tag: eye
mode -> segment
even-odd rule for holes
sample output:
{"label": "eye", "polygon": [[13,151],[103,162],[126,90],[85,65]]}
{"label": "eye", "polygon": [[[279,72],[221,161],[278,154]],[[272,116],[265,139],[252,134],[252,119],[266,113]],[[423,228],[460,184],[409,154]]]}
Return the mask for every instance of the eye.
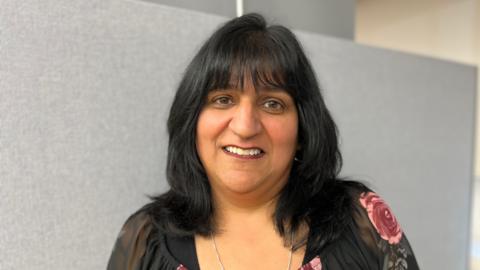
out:
{"label": "eye", "polygon": [[216,96],[218,97],[214,97],[212,100],[213,105],[217,107],[222,107],[220,108],[231,106],[229,105],[233,104],[233,99],[229,96]]}
{"label": "eye", "polygon": [[266,100],[263,104],[264,108],[265,108],[269,111],[278,113],[283,111],[285,108],[285,106],[279,101],[272,99],[268,99],[270,100]]}

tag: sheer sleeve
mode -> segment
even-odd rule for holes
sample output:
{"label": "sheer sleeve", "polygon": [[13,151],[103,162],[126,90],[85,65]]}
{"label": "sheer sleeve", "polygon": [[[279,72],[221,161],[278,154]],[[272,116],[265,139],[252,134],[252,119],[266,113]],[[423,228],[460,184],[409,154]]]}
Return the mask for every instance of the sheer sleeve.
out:
{"label": "sheer sleeve", "polygon": [[140,266],[147,247],[147,239],[150,233],[152,226],[149,216],[142,212],[138,212],[130,217],[125,223],[119,233],[108,263],[107,270],[133,270],[140,269]]}
{"label": "sheer sleeve", "polygon": [[381,269],[386,270],[418,270],[419,268],[412,250],[408,241],[395,216],[383,199],[373,192],[364,192],[359,195],[357,206],[357,210],[354,218],[359,230],[360,236],[365,245],[376,258],[378,265],[383,266]]}

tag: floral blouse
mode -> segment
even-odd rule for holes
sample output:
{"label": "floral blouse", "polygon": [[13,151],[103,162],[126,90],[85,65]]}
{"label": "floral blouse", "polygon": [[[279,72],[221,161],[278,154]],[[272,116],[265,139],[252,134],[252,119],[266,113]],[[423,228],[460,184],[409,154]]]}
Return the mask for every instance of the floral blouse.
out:
{"label": "floral blouse", "polygon": [[[370,270],[374,269],[383,270],[418,270],[419,268],[412,250],[405,235],[391,210],[382,198],[372,192],[363,192],[358,196],[354,218],[355,222],[349,225],[348,230],[334,243],[329,245],[317,255],[311,250],[315,250],[308,241],[302,267],[297,270],[354,270],[359,269]],[[119,234],[108,264],[107,270],[199,270],[193,237],[176,237],[165,235],[156,230],[149,216],[142,212],[137,212],[128,219]],[[261,261],[258,268],[261,269]]]}

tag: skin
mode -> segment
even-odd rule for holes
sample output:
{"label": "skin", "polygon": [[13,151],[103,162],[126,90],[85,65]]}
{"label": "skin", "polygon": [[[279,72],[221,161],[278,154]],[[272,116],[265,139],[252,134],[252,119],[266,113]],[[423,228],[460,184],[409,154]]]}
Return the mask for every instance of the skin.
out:
{"label": "skin", "polygon": [[[263,269],[286,269],[288,263],[289,247],[284,246],[282,237],[275,231],[272,216],[278,195],[287,181],[298,145],[298,115],[294,100],[285,90],[279,89],[255,88],[247,78],[242,89],[231,88],[211,91],[207,98],[206,104],[200,113],[197,125],[197,151],[207,174],[211,186],[216,213],[215,218],[221,232],[215,238],[223,264],[227,270],[244,269],[258,269],[260,261]],[[204,269],[221,269],[210,237],[194,236],[200,267]],[[261,149],[261,155],[240,155],[226,151],[225,146],[233,146],[245,149]],[[299,248],[293,256],[291,269],[297,269],[301,264],[305,250]]]}

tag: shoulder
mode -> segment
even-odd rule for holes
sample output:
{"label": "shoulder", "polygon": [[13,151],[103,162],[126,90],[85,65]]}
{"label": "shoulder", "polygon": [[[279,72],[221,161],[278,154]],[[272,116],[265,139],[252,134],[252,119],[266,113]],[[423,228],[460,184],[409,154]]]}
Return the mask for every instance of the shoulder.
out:
{"label": "shoulder", "polygon": [[310,230],[309,240],[313,252],[317,253],[331,246],[336,245],[339,241],[349,229],[350,225],[354,223],[354,213],[358,212],[357,202],[360,193],[370,191],[367,187],[360,182],[335,179],[327,182],[322,186],[321,190],[310,199],[308,203],[308,223]]}
{"label": "shoulder", "polygon": [[166,238],[166,233],[159,227],[153,214],[157,209],[150,203],[128,217],[119,232],[108,263],[107,270],[128,270],[151,269],[151,267],[164,267],[160,269],[176,269],[181,265],[171,254],[167,247]]}
{"label": "shoulder", "polygon": [[133,214],[126,220],[118,234],[114,247],[111,254],[107,269],[111,270],[116,269],[138,269],[146,252],[148,245],[148,240],[153,228],[150,216],[144,211],[139,210]]}
{"label": "shoulder", "polygon": [[138,241],[139,240],[145,241],[151,233],[153,227],[151,218],[149,214],[145,211],[139,210],[127,218],[118,235],[117,239],[125,242],[129,242],[134,239]]}
{"label": "shoulder", "polygon": [[365,185],[360,182],[337,179],[325,185],[322,190],[310,205],[311,209],[310,221],[309,252],[320,257],[325,269],[354,269],[417,270],[418,266],[411,248],[405,234],[392,210],[384,199]]}
{"label": "shoulder", "polygon": [[399,270],[414,269],[419,269],[412,249],[401,226],[399,221],[393,211],[385,200],[379,195],[373,191],[368,191],[359,193],[356,199],[357,210],[354,216],[355,223],[359,237],[372,254],[377,255],[384,266],[385,269]]}
{"label": "shoulder", "polygon": [[330,255],[334,257],[339,256],[350,257],[346,261],[354,261],[362,265],[362,267],[369,269],[382,269],[395,270],[418,269],[418,266],[409,243],[401,226],[393,211],[385,200],[381,196],[364,185],[358,182],[348,181],[344,182],[340,181],[337,188],[343,191],[344,196],[348,197],[348,201],[350,205],[349,224],[344,232],[332,246],[332,251]]}
{"label": "shoulder", "polygon": [[360,193],[356,199],[356,204],[359,210],[355,218],[356,223],[362,228],[368,228],[374,230],[379,237],[390,244],[396,244],[400,243],[404,233],[394,213],[385,200],[376,193],[372,191]]}

